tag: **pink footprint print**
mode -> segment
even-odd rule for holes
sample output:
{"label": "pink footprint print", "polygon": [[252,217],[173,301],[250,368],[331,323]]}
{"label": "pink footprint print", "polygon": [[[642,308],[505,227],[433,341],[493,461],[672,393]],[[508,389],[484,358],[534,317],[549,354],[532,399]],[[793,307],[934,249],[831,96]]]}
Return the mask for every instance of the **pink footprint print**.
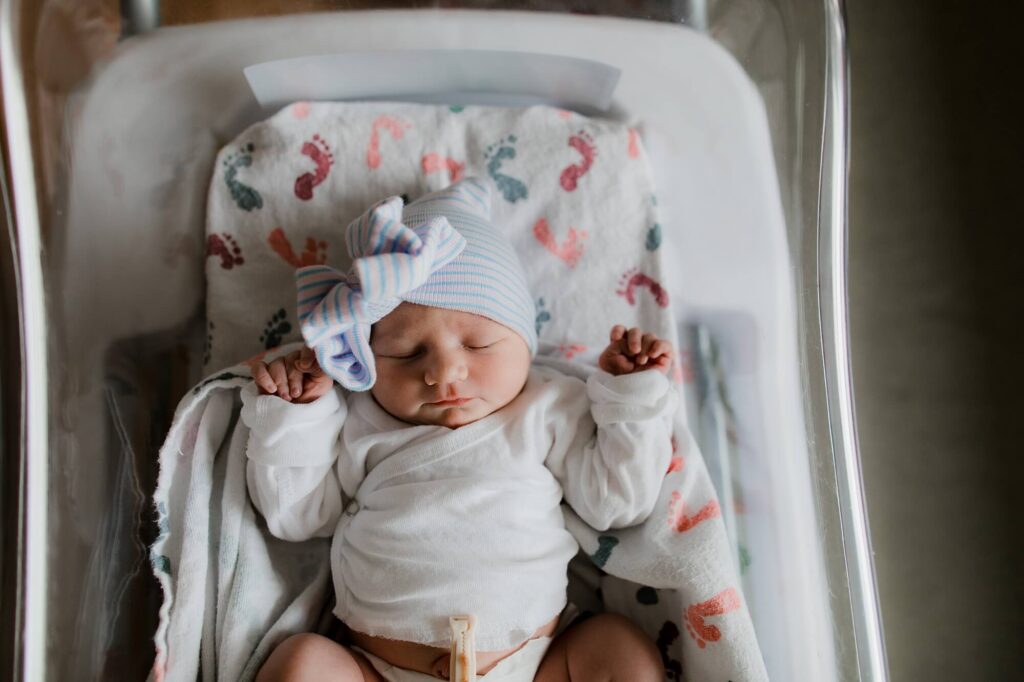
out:
{"label": "pink footprint print", "polygon": [[624,297],[632,305],[636,305],[635,291],[638,286],[649,289],[660,307],[667,307],[669,302],[668,292],[657,282],[635,268],[625,272],[620,279],[619,288],[615,293]]}
{"label": "pink footprint print", "polygon": [[305,173],[296,179],[294,187],[295,195],[300,199],[308,201],[313,197],[313,189],[325,180],[334,162],[333,156],[326,142],[318,134],[314,134],[312,139],[303,143],[301,153],[311,159],[316,166],[314,171]]}
{"label": "pink footprint print", "polygon": [[560,354],[567,359],[571,359],[580,353],[586,351],[587,347],[586,345],[572,344],[560,344],[559,349]]}
{"label": "pink footprint print", "polygon": [[151,672],[155,682],[163,682],[166,672],[166,664],[160,661],[158,655],[158,660],[154,662]]}
{"label": "pink footprint print", "polygon": [[721,516],[721,511],[717,501],[712,500],[706,504],[692,517],[686,514],[682,497],[678,491],[673,491],[669,505],[669,524],[672,529],[680,533],[688,531],[704,521]]}
{"label": "pink footprint print", "polygon": [[207,256],[218,256],[221,260],[220,265],[224,270],[229,270],[236,266],[244,265],[244,259],[236,240],[230,235],[226,233],[220,233],[218,234],[209,234],[207,242]]}
{"label": "pink footprint print", "polygon": [[570,192],[575,190],[579,181],[590,169],[596,155],[596,150],[591,136],[586,132],[582,130],[569,138],[568,145],[573,148],[581,155],[582,159],[579,163],[570,165],[563,170],[560,177],[560,183],[563,189]]}
{"label": "pink footprint print", "polygon": [[558,243],[546,219],[541,217],[534,226],[533,230],[535,238],[548,250],[567,264],[570,268],[574,268],[583,254],[584,248],[583,240],[588,236],[586,231],[569,227],[568,236],[562,244]]}
{"label": "pink footprint print", "polygon": [[311,108],[310,102],[306,101],[300,101],[293,104],[290,110],[294,118],[299,119],[304,119],[309,115]]}
{"label": "pink footprint print", "polygon": [[639,136],[638,131],[634,128],[629,128],[628,134],[629,132],[627,153],[629,158],[636,159],[640,157],[639,142]]}
{"label": "pink footprint print", "polygon": [[673,379],[677,384],[686,383],[693,383],[695,379],[695,373],[692,354],[689,350],[678,351],[676,360],[673,370]]}
{"label": "pink footprint print", "polygon": [[708,600],[688,606],[685,613],[685,621],[688,633],[696,642],[699,648],[705,648],[707,642],[718,642],[721,638],[722,634],[718,626],[705,624],[705,617],[720,616],[739,609],[742,605],[739,594],[736,589],[729,587]]}
{"label": "pink footprint print", "polygon": [[430,153],[423,156],[421,162],[421,166],[424,174],[430,174],[447,170],[449,177],[449,181],[452,183],[458,182],[463,176],[465,164],[459,162],[452,158],[444,157],[440,154],[436,153]]}
{"label": "pink footprint print", "polygon": [[681,471],[684,467],[685,462],[682,456],[676,455],[678,448],[678,444],[674,435],[670,438],[671,448],[673,454],[668,468],[666,474]]}
{"label": "pink footprint print", "polygon": [[411,127],[408,123],[387,115],[382,115],[373,121],[366,159],[368,167],[373,170],[381,166],[380,139],[380,130],[386,130],[394,140],[401,140],[404,136],[405,131]]}
{"label": "pink footprint print", "polygon": [[287,235],[282,228],[276,227],[268,236],[268,243],[271,249],[281,257],[284,261],[297,268],[314,265],[321,265],[325,263],[327,258],[326,250],[327,246],[326,242],[317,240],[312,237],[307,238],[305,248],[301,254],[297,255]]}

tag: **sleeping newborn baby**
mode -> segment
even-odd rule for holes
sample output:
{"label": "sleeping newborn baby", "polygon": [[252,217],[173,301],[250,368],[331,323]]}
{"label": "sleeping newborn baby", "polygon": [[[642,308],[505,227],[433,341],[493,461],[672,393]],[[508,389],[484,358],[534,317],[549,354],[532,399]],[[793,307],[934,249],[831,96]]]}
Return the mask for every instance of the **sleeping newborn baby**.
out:
{"label": "sleeping newborn baby", "polygon": [[261,669],[258,680],[414,681],[449,677],[450,616],[473,615],[479,679],[492,682],[576,680],[661,681],[665,675],[657,648],[636,626],[620,616],[600,614],[567,627],[567,565],[579,548],[562,520],[563,499],[586,522],[598,530],[636,525],[650,515],[671,456],[670,431],[676,396],[666,377],[672,352],[668,341],[618,325],[587,382],[532,363],[537,344],[532,301],[511,245],[490,223],[489,186],[469,179],[404,206],[397,196],[376,205],[348,227],[347,244],[354,263],[346,276],[326,266],[303,267],[297,274],[300,319],[307,348],[254,368],[254,383],[243,391],[242,418],[250,430],[247,477],[251,497],[275,536],[293,541],[330,536],[336,617],[344,624],[343,643],[315,634],[296,634],[279,645]]}

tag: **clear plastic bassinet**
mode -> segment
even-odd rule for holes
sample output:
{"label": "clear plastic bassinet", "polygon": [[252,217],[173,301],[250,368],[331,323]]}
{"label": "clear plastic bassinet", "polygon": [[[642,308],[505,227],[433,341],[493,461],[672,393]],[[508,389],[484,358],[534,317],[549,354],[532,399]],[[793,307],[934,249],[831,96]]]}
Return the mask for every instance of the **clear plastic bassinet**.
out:
{"label": "clear plastic bassinet", "polygon": [[[845,274],[847,98],[843,11],[840,0],[602,0],[367,3],[332,0],[194,3],[120,2],[65,0],[0,2],[0,78],[2,85],[4,228],[0,391],[3,479],[1,669],[6,679],[140,679],[148,674],[160,597],[145,548],[157,534],[147,496],[154,489],[156,454],[177,400],[199,376],[205,334],[201,308],[204,202],[214,152],[264,115],[248,91],[240,69],[253,63],[330,51],[419,49],[510,50],[595,59],[623,70],[608,116],[648,121],[653,134],[646,139],[668,215],[702,180],[675,167],[687,150],[673,149],[673,116],[687,106],[732,117],[740,138],[764,142],[748,155],[778,209],[779,248],[773,251],[753,242],[744,257],[770,263],[789,311],[766,331],[757,310],[730,316],[708,301],[687,319],[704,392],[729,391],[754,417],[743,448],[705,436],[705,455],[720,481],[737,477],[756,490],[759,476],[773,480],[772,498],[747,511],[748,543],[760,552],[746,568],[744,587],[769,673],[775,680],[885,680],[887,675],[859,468],[849,366]],[[550,100],[554,73],[517,74],[526,92],[497,88],[493,103]],[[754,355],[731,379],[720,380],[721,358],[735,366],[745,337],[772,351]],[[710,99],[688,99],[706,58]],[[98,191],[85,179],[101,176],[108,191]],[[708,141],[708,149],[729,147],[727,137]],[[445,103],[452,92],[427,93]]]}

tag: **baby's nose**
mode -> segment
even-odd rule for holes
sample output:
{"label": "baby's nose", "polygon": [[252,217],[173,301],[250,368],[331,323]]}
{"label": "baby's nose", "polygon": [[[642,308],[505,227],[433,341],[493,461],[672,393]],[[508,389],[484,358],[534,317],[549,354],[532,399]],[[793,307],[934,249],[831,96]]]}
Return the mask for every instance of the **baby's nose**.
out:
{"label": "baby's nose", "polygon": [[428,385],[444,384],[453,383],[464,380],[468,374],[468,369],[462,355],[458,353],[452,353],[437,357],[425,374],[425,380]]}

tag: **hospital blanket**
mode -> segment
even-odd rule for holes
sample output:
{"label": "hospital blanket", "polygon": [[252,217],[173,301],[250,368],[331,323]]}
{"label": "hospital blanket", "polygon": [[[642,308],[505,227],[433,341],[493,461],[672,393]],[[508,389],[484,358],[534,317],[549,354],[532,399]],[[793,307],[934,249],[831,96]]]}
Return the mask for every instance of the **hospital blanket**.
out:
{"label": "hospital blanket", "polygon": [[615,122],[593,119],[551,108],[453,107],[387,103],[299,103],[248,129],[218,155],[207,206],[207,369],[222,367],[300,337],[296,318],[293,274],[296,267],[325,263],[345,273],[350,263],[344,241],[345,227],[375,202],[399,194],[409,201],[470,175],[491,179],[496,190],[492,203],[492,224],[506,233],[523,263],[535,305],[538,336],[559,345],[562,356],[570,357],[605,344],[610,326],[625,319],[641,321],[662,338],[673,338],[668,292],[661,283],[659,251],[662,241],[652,177],[637,131]]}
{"label": "hospital blanket", "polygon": [[[317,538],[293,544],[273,537],[247,496],[245,479],[247,428],[239,418],[239,388],[251,380],[247,364],[220,371],[194,388],[182,401],[161,454],[161,471],[155,500],[161,533],[152,547],[152,564],[165,593],[156,640],[157,656],[151,678],[156,681],[187,680],[251,680],[271,650],[291,633],[317,630],[323,612],[329,609],[329,538]],[[677,436],[675,452],[653,514],[641,525],[619,530],[595,532],[566,507],[567,527],[595,567],[610,576],[601,583],[618,589],[604,597],[647,629],[661,651],[669,680],[748,682],[768,679],[736,578],[729,567],[729,552],[718,508],[692,439]],[[537,361],[584,379],[588,371],[582,364],[542,358]],[[276,350],[274,355],[299,347],[294,343]],[[677,434],[687,432],[677,420]]]}
{"label": "hospital blanket", "polygon": [[[208,202],[207,369],[273,356],[283,343],[298,339],[293,274],[295,267],[325,262],[343,271],[349,267],[343,243],[344,226],[376,200],[400,193],[411,199],[470,174],[489,176],[499,190],[493,206],[494,225],[506,230],[523,263],[534,299],[542,360],[571,375],[594,363],[613,323],[637,325],[677,342],[667,291],[661,286],[660,233],[651,177],[638,134],[627,126],[545,107],[521,109],[383,104],[295,104],[245,132],[219,154]],[[290,633],[317,629],[322,612],[329,612],[327,539],[288,544],[271,536],[245,494],[245,427],[239,423],[237,388],[249,380],[248,363],[213,372],[183,400],[160,456],[160,475],[155,500],[162,534],[151,548],[154,570],[164,590],[153,679],[251,679],[271,649]],[[767,679],[709,477],[680,411],[675,424],[674,453],[655,512],[645,523],[630,529],[597,533],[568,511],[567,524],[589,559],[576,567],[570,595],[586,608],[620,611],[645,628],[661,649],[669,680],[740,682]],[[672,375],[679,384],[687,373],[681,360]]]}

